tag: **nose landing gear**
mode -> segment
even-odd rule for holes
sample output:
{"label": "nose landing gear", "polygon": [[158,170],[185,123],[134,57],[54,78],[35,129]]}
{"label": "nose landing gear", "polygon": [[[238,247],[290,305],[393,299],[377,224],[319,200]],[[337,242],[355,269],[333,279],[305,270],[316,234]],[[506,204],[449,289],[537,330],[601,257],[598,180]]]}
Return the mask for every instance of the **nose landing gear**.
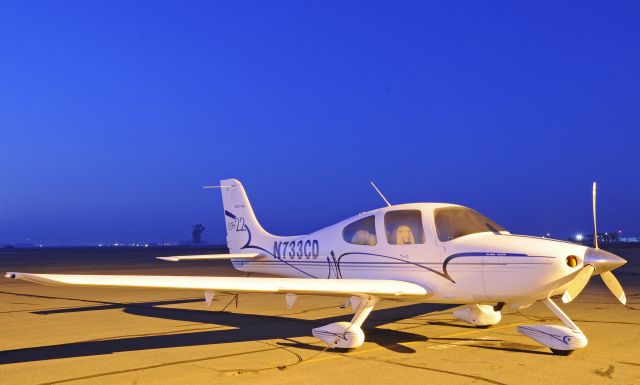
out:
{"label": "nose landing gear", "polygon": [[549,298],[542,301],[567,327],[555,325],[523,325],[517,327],[518,332],[533,339],[539,343],[550,348],[554,354],[565,356],[570,355],[574,350],[586,347],[588,342],[587,338],[578,326]]}

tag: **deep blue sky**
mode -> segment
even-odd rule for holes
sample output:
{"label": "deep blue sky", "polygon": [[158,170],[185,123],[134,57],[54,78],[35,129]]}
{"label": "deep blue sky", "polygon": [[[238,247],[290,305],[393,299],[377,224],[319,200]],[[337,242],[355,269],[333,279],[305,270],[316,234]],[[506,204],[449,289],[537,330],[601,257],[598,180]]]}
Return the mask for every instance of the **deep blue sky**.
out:
{"label": "deep blue sky", "polygon": [[220,192],[200,189],[230,176],[242,180],[265,229],[282,234],[302,234],[383,204],[368,183],[373,178],[392,202],[443,201],[472,206],[513,232],[562,237],[591,229],[591,181],[599,181],[599,223],[602,230],[623,229],[626,234],[640,234],[640,8],[637,2],[369,2],[239,2],[18,1],[1,3],[0,19],[0,243],[31,241],[44,244],[177,240],[189,238],[192,223],[206,224],[205,239],[218,243],[225,238]]}

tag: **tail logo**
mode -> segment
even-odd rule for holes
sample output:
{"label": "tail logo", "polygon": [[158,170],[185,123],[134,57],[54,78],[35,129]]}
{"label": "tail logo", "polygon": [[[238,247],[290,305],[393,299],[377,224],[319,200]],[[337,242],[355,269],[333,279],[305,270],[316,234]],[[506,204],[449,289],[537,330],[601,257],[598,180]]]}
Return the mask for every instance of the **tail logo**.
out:
{"label": "tail logo", "polygon": [[234,229],[238,232],[242,232],[246,231],[245,221],[243,217],[237,217],[233,218],[233,221],[228,221],[227,224],[227,229],[230,231],[234,230]]}

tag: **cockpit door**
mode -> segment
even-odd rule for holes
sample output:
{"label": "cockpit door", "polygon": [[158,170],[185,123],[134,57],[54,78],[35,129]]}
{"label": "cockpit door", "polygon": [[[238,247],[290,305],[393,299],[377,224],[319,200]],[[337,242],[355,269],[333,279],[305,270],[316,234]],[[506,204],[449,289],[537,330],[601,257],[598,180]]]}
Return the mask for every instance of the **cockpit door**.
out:
{"label": "cockpit door", "polygon": [[425,216],[422,210],[416,209],[391,209],[378,214],[377,223],[381,248],[395,265],[394,270],[401,271],[405,274],[403,279],[407,279],[407,273],[416,274],[417,279],[424,279],[424,273],[432,274],[427,267],[438,261],[440,253],[436,247],[431,229],[426,223],[430,216]]}
{"label": "cockpit door", "polygon": [[486,253],[486,246],[476,238],[475,234],[449,240],[439,238],[437,224],[434,217],[432,224],[434,233],[434,237],[437,249],[441,252],[440,256],[441,264],[440,268],[444,278],[450,282],[450,284],[441,286],[441,291],[444,298],[459,299],[463,297],[467,300],[477,301],[479,302],[488,300],[485,289],[484,268]]}

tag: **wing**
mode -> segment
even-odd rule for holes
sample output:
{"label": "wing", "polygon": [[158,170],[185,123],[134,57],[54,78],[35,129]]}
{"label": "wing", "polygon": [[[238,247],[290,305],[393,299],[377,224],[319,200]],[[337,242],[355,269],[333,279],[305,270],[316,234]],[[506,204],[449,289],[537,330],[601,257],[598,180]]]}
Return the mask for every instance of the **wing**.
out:
{"label": "wing", "polygon": [[195,260],[220,260],[243,259],[255,259],[262,256],[261,254],[257,253],[241,253],[237,254],[221,254],[199,255],[170,256],[162,257],[155,257],[158,259],[174,262],[182,261]]}
{"label": "wing", "polygon": [[422,297],[432,294],[429,290],[419,285],[409,282],[393,280],[357,279],[319,279],[297,278],[260,278],[236,277],[158,276],[114,275],[77,275],[55,274],[37,274],[14,272],[5,273],[6,278],[19,279],[37,283],[53,285],[126,287],[143,288],[184,289],[231,292],[266,293],[283,293],[352,296],[359,296],[370,295],[383,298]]}

